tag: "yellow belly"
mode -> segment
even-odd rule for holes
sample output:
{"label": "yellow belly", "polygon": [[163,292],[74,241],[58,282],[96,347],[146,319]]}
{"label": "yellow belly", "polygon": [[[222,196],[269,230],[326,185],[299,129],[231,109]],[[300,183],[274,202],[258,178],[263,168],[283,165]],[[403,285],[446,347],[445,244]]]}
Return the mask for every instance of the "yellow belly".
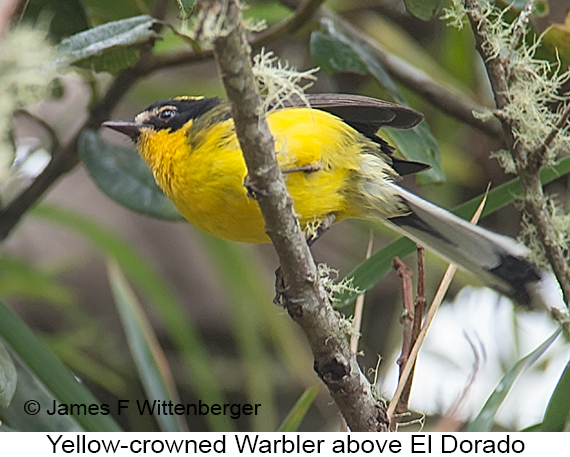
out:
{"label": "yellow belly", "polygon": [[[179,139],[179,144],[165,144],[174,137],[153,140],[161,157],[171,155],[160,166],[151,164],[158,183],[188,221],[207,232],[222,238],[238,241],[256,243],[269,241],[264,229],[264,223],[256,201],[247,195],[244,180],[247,171],[237,139],[232,133],[232,121],[224,121],[190,139]],[[284,177],[293,200],[295,211],[303,227],[308,223],[322,221],[329,213],[335,213],[338,220],[356,215],[347,203],[347,189],[354,177],[354,173],[359,167],[359,146],[354,143],[355,131],[335,117],[323,112],[302,108],[276,111],[268,116],[269,127],[275,139],[277,156],[282,170],[314,163],[322,168],[317,171],[285,173]],[[194,147],[188,150],[187,143]]]}

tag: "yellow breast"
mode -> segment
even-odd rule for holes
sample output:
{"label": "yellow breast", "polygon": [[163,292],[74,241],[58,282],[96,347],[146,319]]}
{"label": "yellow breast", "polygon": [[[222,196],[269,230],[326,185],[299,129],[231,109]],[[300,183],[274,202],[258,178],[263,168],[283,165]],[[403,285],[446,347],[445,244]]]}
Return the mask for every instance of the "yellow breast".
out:
{"label": "yellow breast", "polygon": [[[142,132],[137,145],[143,157],[152,168],[156,180],[167,196],[171,198],[183,216],[194,225],[218,237],[239,241],[256,243],[269,241],[264,229],[264,223],[256,201],[248,196],[243,182],[247,172],[238,141],[233,131],[233,121],[225,120],[205,130],[192,129],[192,120],[183,128],[175,132],[164,130],[156,132]],[[303,108],[292,108],[277,111],[268,115],[269,127],[274,137],[278,160],[283,170],[315,164],[319,171],[285,173],[284,177],[293,200],[295,211],[302,225],[315,221],[320,221],[330,213],[335,213],[338,220],[357,215],[347,202],[355,172],[359,167],[361,147],[354,140],[358,134],[337,118],[325,112]]]}

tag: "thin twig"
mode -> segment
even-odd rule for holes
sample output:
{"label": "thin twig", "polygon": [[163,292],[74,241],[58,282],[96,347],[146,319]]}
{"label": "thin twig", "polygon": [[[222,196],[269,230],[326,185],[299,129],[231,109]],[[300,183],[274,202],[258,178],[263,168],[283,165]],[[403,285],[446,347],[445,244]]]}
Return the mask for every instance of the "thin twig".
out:
{"label": "thin twig", "polygon": [[396,257],[392,261],[392,267],[398,274],[401,280],[402,288],[402,293],[403,311],[400,317],[400,322],[402,325],[403,337],[401,354],[396,363],[400,366],[400,372],[402,367],[406,364],[410,352],[413,345],[413,339],[412,335],[414,316],[413,302],[412,283],[412,278],[413,274],[406,264]]}
{"label": "thin twig", "polygon": [[443,416],[436,424],[433,431],[439,431],[454,432],[460,430],[464,422],[458,418],[459,414],[467,401],[469,394],[474,386],[477,375],[480,373],[482,363],[485,359],[485,349],[480,340],[478,340],[479,344],[479,349],[471,339],[466,334],[465,337],[473,353],[474,361],[472,369],[461,393],[459,396],[443,415]]}
{"label": "thin twig", "polygon": [[517,23],[515,27],[514,38],[511,43],[509,51],[508,58],[512,55],[520,41],[523,38],[526,26],[527,26],[534,10],[535,6],[536,0],[529,0],[525,6],[520,13],[517,19]]}
{"label": "thin twig", "polygon": [[[396,270],[401,279],[402,287],[402,292],[403,312],[399,319],[402,326],[402,345],[401,354],[397,361],[400,369],[400,380],[402,375],[402,371],[407,362],[414,343],[414,323],[416,319],[413,303],[412,290],[412,271],[396,256],[392,262],[393,269]],[[398,400],[393,420],[390,421],[390,430],[395,431],[402,413],[407,410],[407,402],[411,388],[412,374],[410,374],[406,383],[406,387]]]}
{"label": "thin twig", "polygon": [[73,169],[79,163],[78,151],[79,135],[86,128],[98,128],[103,121],[109,118],[110,114],[124,94],[135,84],[139,77],[135,67],[121,73],[111,86],[105,96],[92,110],[88,120],[77,129],[68,143],[53,151],[51,160],[39,176],[5,208],[0,211],[0,241],[5,239],[27,211],[39,200],[57,179]]}
{"label": "thin twig", "polygon": [[[454,264],[450,264],[447,269],[444,275],[426,316],[424,323],[416,341],[411,351],[408,359],[400,375],[400,379],[396,390],[387,410],[388,417],[391,423],[394,419],[394,414],[400,398],[405,389],[407,381],[413,369],[420,349],[424,341],[428,331],[450,285],[457,268]],[[483,210],[487,196],[486,194],[470,222],[477,223]]]}
{"label": "thin twig", "polygon": [[414,304],[414,325],[413,329],[414,341],[414,345],[420,332],[426,308],[427,308],[427,303],[425,291],[425,251],[423,247],[417,244],[418,273],[417,292]]}
{"label": "thin twig", "polygon": [[[351,351],[357,355],[358,349],[358,343],[360,336],[365,294],[363,293],[358,296],[355,302],[354,318],[353,325],[353,331],[350,342]],[[374,233],[372,229],[370,229],[369,240],[365,257],[367,259],[371,257],[373,245]]]}
{"label": "thin twig", "polygon": [[[250,37],[249,42],[253,48],[258,48],[289,33],[296,31],[306,23],[313,17],[313,11],[318,10],[319,5],[325,0],[305,0],[304,2],[299,0],[295,2],[293,15],[283,21],[264,31]],[[193,49],[189,48],[183,50],[165,54],[156,55],[146,61],[141,69],[144,75],[148,75],[156,71],[178,66],[185,65],[213,58],[213,49],[205,49],[201,52],[195,52]]]}
{"label": "thin twig", "polygon": [[299,2],[299,5],[295,8],[295,12],[289,18],[273,27],[263,31],[256,35],[252,44],[255,47],[261,47],[288,33],[294,33],[302,27],[313,17],[316,12],[324,2],[326,0],[306,0],[303,2]]}
{"label": "thin twig", "polygon": [[[427,304],[425,294],[425,252],[423,247],[417,244],[417,255],[418,275],[416,296],[413,302],[413,306],[409,303],[404,302],[405,315],[401,319],[403,327],[403,335],[402,352],[400,358],[396,361],[400,368],[399,380],[402,378],[403,369],[410,357],[411,351],[417,340],[420,334],[424,315]],[[395,431],[400,420],[408,409],[409,398],[411,393],[415,363],[414,363],[407,378],[401,395],[397,402],[393,419],[390,423],[390,427],[391,431]],[[411,283],[405,287],[410,289],[407,300],[411,300]],[[412,309],[411,316],[408,310]],[[411,279],[411,270],[409,274]]]}
{"label": "thin twig", "polygon": [[536,154],[539,158],[539,159],[543,164],[545,157],[546,153],[549,147],[559,133],[561,129],[563,129],[568,122],[570,115],[570,102],[568,102],[565,108],[562,112],[558,121],[549,133],[539,148],[537,149]]}

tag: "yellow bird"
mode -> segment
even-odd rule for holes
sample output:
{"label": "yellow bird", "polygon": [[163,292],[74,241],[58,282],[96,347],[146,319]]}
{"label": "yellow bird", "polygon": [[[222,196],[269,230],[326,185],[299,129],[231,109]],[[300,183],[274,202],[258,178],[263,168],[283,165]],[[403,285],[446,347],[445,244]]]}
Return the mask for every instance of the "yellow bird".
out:
{"label": "yellow bird", "polygon": [[[543,276],[526,258],[527,250],[513,239],[473,225],[403,189],[395,183],[401,175],[417,172],[427,168],[425,164],[398,159],[392,155],[393,149],[376,133],[380,127],[411,128],[421,121],[422,115],[416,111],[391,103],[355,95],[319,94],[308,96],[310,108],[298,101],[268,112],[267,121],[275,142],[277,157],[294,204],[294,209],[302,226],[325,221],[332,216],[335,221],[352,218],[380,221],[475,275],[490,286],[523,304],[536,306],[542,300],[538,288]],[[247,171],[236,135],[229,104],[218,98],[178,97],[154,103],[135,117],[134,121],[107,121],[104,125],[129,136],[152,171],[158,185],[188,221],[207,232],[219,237],[242,242],[259,243],[269,241],[264,229],[264,223],[256,201],[250,197],[244,183]]]}

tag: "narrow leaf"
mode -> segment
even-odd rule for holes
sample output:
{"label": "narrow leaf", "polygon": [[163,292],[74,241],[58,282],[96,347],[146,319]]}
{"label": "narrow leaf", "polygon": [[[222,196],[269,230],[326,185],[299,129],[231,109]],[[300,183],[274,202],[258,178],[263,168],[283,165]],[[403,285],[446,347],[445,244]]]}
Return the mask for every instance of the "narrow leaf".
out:
{"label": "narrow leaf", "polygon": [[49,17],[49,30],[52,37],[58,41],[64,37],[83,31],[89,27],[89,23],[83,2],[80,0],[44,0],[40,1],[27,1],[23,19],[29,23],[35,23]]}
{"label": "narrow leaf", "polygon": [[185,20],[189,18],[191,15],[194,8],[196,4],[196,0],[177,0],[178,5],[179,9],[179,17],[181,20]]}
{"label": "narrow leaf", "polygon": [[[233,324],[232,330],[243,368],[248,402],[252,404],[259,403],[264,406],[257,415],[251,417],[251,431],[274,431],[277,425],[277,406],[275,400],[275,384],[271,378],[272,364],[272,355],[266,339],[268,332],[266,327],[272,323],[265,319],[262,308],[270,308],[271,298],[260,279],[260,274],[251,263],[251,253],[247,253],[249,246],[220,239],[204,233],[201,238],[211,254],[215,265],[220,272],[220,282],[225,284],[224,291],[232,305],[230,309],[230,318]],[[274,313],[274,319],[282,317]]]}
{"label": "narrow leaf", "polygon": [[94,130],[84,130],[80,136],[79,145],[80,156],[87,170],[100,189],[116,202],[136,212],[160,219],[178,221],[184,220],[173,204],[162,192],[155,182],[151,171],[135,150],[123,148],[104,141]]}
{"label": "narrow leaf", "polygon": [[566,425],[570,419],[570,361],[566,367],[551,397],[544,416],[540,431],[547,432],[559,432],[564,431]]}
{"label": "narrow leaf", "polygon": [[[65,66],[74,65],[92,69],[96,71],[109,71],[115,73],[121,69],[129,66],[138,57],[138,45],[161,37],[154,31],[159,22],[150,16],[142,15],[108,23],[76,34],[61,41],[57,48],[58,53],[57,64]],[[108,54],[122,48],[122,50],[128,49],[130,56],[123,52],[110,59]],[[122,57],[124,61],[122,65],[118,56]]]}
{"label": "narrow leaf", "polygon": [[[25,324],[22,320],[18,317],[0,301],[0,334],[9,346],[55,397],[58,402],[66,404],[99,404],[97,400],[61,363]],[[78,423],[87,431],[120,431],[120,428],[109,415],[72,414]],[[48,405],[40,405],[41,408],[51,407]]]}
{"label": "narrow leaf", "polygon": [[17,374],[18,381],[12,401],[8,407],[0,408],[0,431],[41,432],[76,432],[84,430],[73,416],[58,414],[48,414],[57,403],[57,399],[53,395],[42,383],[23,363],[19,358],[12,353],[13,360]]}
{"label": "narrow leaf", "polygon": [[440,8],[443,0],[404,0],[406,7],[411,14],[418,18],[426,21],[432,19],[436,15]]}
{"label": "narrow leaf", "polygon": [[282,432],[296,432],[301,423],[314,401],[320,389],[321,385],[317,385],[306,390],[292,408],[277,431]]}
{"label": "narrow leaf", "polygon": [[[245,325],[236,322],[234,328],[236,336],[251,363],[246,362],[247,376],[254,378],[248,386],[251,400],[255,403],[262,401],[264,406],[263,412],[258,416],[268,423],[267,416],[276,418],[275,397],[269,395],[271,386],[265,386],[261,392],[254,392],[260,383],[271,383],[275,387],[271,377],[269,365],[276,356],[282,359],[290,373],[296,377],[299,384],[307,386],[314,383],[315,374],[305,368],[312,363],[312,355],[300,339],[297,326],[290,319],[286,319],[272,306],[268,306],[275,290],[266,287],[273,278],[273,272],[267,274],[258,264],[252,264],[252,246],[223,240],[203,232],[198,232],[220,273],[220,279],[227,283],[227,294],[234,303],[236,310],[232,310],[232,319],[239,319],[241,315],[247,320]],[[262,332],[265,339],[261,340],[257,334],[248,341],[248,330],[252,327]],[[271,340],[272,350],[268,355],[267,339]],[[252,422],[255,429],[257,421],[257,417]],[[259,370],[265,370],[264,374],[259,374]],[[276,424],[270,430],[275,430]],[[265,348],[257,347],[262,344]],[[260,397],[262,393],[266,398]]]}
{"label": "narrow leaf", "polygon": [[476,418],[469,425],[466,431],[471,432],[490,432],[494,423],[495,415],[507,396],[513,384],[521,373],[539,359],[541,355],[545,352],[561,333],[561,329],[557,329],[549,338],[533,351],[518,361],[509,372],[506,373],[488,399]]}
{"label": "narrow leaf", "polygon": [[[148,399],[151,403],[157,400],[161,402],[176,401],[178,397],[172,376],[163,351],[139,303],[119,267],[115,261],[109,261],[107,265],[107,271],[113,294],[130,351],[136,365]],[[186,427],[180,416],[159,414],[155,417],[162,431],[168,432],[187,431]]]}
{"label": "narrow leaf", "polygon": [[17,373],[13,362],[9,354],[0,340],[0,408],[4,408],[9,405],[15,392],[17,383]]}
{"label": "narrow leaf", "polygon": [[20,260],[0,256],[0,270],[2,273],[0,276],[0,296],[5,298],[12,297],[40,300],[47,302],[58,304],[71,304],[74,300],[74,295],[70,289],[57,283],[52,276],[46,273],[38,268]]}

